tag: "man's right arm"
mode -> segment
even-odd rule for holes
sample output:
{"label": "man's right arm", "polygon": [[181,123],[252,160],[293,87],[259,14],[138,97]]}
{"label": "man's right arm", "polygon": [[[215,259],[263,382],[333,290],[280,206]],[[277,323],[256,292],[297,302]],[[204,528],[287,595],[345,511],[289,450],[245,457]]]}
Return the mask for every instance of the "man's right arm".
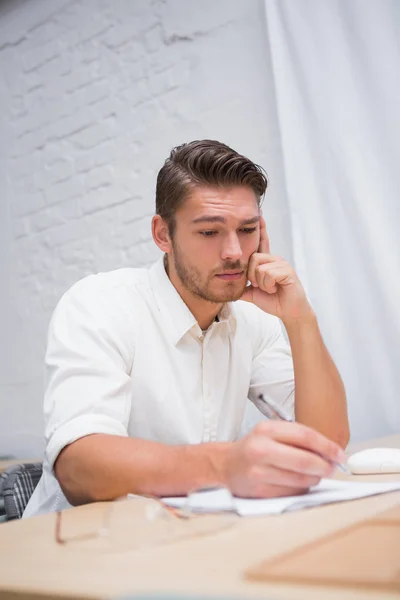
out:
{"label": "man's right arm", "polygon": [[175,446],[139,439],[103,434],[95,434],[82,437],[64,448],[57,458],[54,469],[57,478],[68,501],[74,505],[95,501],[116,499],[129,493],[144,495],[166,496],[185,495],[196,489],[216,485],[227,486],[235,495],[250,497],[274,497],[301,493],[333,472],[332,461],[344,462],[344,454],[340,447],[312,429],[297,423],[271,422],[259,423],[248,435],[236,442],[221,442]]}
{"label": "man's right arm", "polygon": [[103,434],[94,434],[82,438],[65,447],[61,452],[54,466],[55,474],[68,501],[74,505],[95,501],[116,499],[129,493],[154,496],[185,495],[191,490],[214,484],[220,484],[224,481],[223,469],[231,444],[213,443],[207,444],[174,446],[140,439]]}

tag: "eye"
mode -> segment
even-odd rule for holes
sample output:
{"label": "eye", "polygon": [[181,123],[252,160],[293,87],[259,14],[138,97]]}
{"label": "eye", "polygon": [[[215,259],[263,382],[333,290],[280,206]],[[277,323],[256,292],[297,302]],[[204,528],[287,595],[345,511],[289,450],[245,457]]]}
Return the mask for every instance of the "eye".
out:
{"label": "eye", "polygon": [[200,231],[199,234],[205,237],[211,237],[217,234],[217,231],[213,230],[209,230],[205,231]]}
{"label": "eye", "polygon": [[255,232],[257,229],[257,227],[251,227],[249,228],[244,228],[240,229],[240,231],[246,234],[250,234]]}

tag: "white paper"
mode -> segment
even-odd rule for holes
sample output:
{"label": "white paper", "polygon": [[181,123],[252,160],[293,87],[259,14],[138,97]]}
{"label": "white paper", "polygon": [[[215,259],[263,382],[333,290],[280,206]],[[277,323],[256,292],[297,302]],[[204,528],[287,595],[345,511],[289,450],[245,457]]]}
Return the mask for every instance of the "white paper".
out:
{"label": "white paper", "polygon": [[[322,479],[318,485],[313,487],[304,495],[267,499],[247,499],[235,497],[231,500],[225,490],[215,490],[200,492],[191,497],[190,508],[193,512],[207,512],[211,513],[228,511],[233,509],[241,516],[255,516],[275,514],[344,501],[400,490],[400,482],[359,482],[328,479]],[[175,507],[182,507],[187,505],[187,497],[168,497],[163,499],[166,504]]]}

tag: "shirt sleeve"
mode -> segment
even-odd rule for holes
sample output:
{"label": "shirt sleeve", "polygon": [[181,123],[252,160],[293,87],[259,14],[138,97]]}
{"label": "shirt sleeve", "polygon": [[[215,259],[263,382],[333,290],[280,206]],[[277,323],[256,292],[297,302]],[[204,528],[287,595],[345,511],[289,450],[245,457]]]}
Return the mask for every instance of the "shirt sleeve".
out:
{"label": "shirt sleeve", "polygon": [[276,317],[262,313],[257,324],[256,341],[253,356],[250,386],[249,391],[249,398],[263,414],[263,403],[257,398],[262,393],[266,400],[278,405],[284,409],[288,416],[294,417],[294,372],[292,356],[290,346],[283,334],[281,322]]}
{"label": "shirt sleeve", "polygon": [[51,469],[60,452],[64,447],[82,437],[97,433],[126,436],[131,404],[131,380],[130,375],[133,353],[132,328],[124,311],[114,302],[108,302],[106,291],[99,289],[95,284],[97,276],[91,276],[75,285],[63,296],[54,313],[49,328],[45,365],[47,384],[44,403],[46,450],[46,457]]}

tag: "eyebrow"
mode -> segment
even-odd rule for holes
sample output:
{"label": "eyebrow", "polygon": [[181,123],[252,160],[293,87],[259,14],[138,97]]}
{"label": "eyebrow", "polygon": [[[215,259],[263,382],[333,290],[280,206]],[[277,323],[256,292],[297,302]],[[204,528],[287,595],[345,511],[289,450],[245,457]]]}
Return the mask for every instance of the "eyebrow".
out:
{"label": "eyebrow", "polygon": [[[193,220],[192,222],[193,224],[204,223],[226,223],[226,219],[221,216],[211,216],[204,215]],[[260,216],[256,216],[248,219],[243,220],[239,225],[240,226],[255,224],[260,221]]]}

